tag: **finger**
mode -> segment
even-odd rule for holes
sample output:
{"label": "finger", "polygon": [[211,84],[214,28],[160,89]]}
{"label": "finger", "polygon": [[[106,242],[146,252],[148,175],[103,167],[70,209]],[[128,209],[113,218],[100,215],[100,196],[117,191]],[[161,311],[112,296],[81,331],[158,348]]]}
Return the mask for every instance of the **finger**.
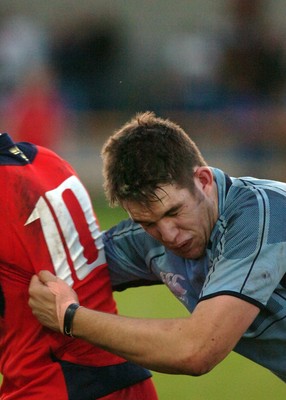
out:
{"label": "finger", "polygon": [[33,275],[31,280],[30,283],[28,291],[29,291],[29,295],[32,296],[38,291],[39,287],[40,287],[44,286],[42,282],[40,281],[38,276],[37,275]]}
{"label": "finger", "polygon": [[41,270],[38,275],[41,282],[45,284],[48,282],[52,282],[57,280],[57,277],[49,271],[47,270]]}
{"label": "finger", "polygon": [[39,279],[38,275],[33,275],[31,280],[30,283],[30,287],[36,285],[40,282]]}
{"label": "finger", "polygon": [[36,308],[40,306],[41,305],[50,304],[48,303],[54,302],[54,296],[51,292],[49,288],[39,280],[38,276],[33,276],[30,283],[29,290],[29,298],[28,303],[31,308],[32,308],[34,314],[34,308]]}

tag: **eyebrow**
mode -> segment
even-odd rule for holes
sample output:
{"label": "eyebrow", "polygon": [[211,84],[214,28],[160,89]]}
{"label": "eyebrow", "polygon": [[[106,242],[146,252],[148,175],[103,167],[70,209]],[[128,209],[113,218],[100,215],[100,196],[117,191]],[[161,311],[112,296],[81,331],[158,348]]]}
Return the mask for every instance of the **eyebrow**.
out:
{"label": "eyebrow", "polygon": [[[181,205],[182,204],[178,204],[174,206],[165,211],[158,220],[159,220],[173,213],[178,211],[180,209]],[[133,219],[134,222],[140,224],[151,224],[156,222],[157,221],[145,220],[145,221],[143,220]]]}

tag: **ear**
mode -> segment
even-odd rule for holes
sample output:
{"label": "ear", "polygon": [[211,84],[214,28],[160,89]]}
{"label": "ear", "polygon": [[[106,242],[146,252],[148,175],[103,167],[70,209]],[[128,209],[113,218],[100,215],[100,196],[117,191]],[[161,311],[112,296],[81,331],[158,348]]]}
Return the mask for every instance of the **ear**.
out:
{"label": "ear", "polygon": [[214,177],[212,172],[210,168],[206,166],[201,166],[203,167],[199,167],[195,170],[194,177],[196,178],[199,185],[203,191],[209,191],[213,186],[214,181]]}

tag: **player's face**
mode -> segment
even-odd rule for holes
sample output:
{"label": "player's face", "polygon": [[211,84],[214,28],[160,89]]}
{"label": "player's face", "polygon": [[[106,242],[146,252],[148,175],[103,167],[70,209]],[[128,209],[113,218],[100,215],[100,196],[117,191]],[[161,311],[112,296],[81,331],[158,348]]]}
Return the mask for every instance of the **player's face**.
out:
{"label": "player's face", "polygon": [[[190,193],[189,189],[180,187],[174,184],[170,184],[165,186],[156,192],[158,196],[159,200],[153,202],[147,207],[139,203],[130,201],[126,201],[123,205],[133,220],[141,224],[145,231],[158,240],[165,246],[179,256],[186,258],[195,259],[199,258],[204,255],[210,236],[211,232],[218,217],[217,194],[216,186],[211,175],[203,173],[202,177],[195,176],[195,183],[196,189],[194,194]],[[200,167],[203,169],[207,167]]]}

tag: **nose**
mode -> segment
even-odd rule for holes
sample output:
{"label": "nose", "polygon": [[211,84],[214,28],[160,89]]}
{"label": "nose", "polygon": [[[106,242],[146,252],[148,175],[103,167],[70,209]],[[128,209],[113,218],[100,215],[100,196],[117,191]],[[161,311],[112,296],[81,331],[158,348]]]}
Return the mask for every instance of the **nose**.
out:
{"label": "nose", "polygon": [[169,244],[174,244],[178,235],[179,231],[179,229],[175,226],[174,222],[169,219],[161,219],[157,224],[157,229],[161,237],[161,239],[164,243]]}

